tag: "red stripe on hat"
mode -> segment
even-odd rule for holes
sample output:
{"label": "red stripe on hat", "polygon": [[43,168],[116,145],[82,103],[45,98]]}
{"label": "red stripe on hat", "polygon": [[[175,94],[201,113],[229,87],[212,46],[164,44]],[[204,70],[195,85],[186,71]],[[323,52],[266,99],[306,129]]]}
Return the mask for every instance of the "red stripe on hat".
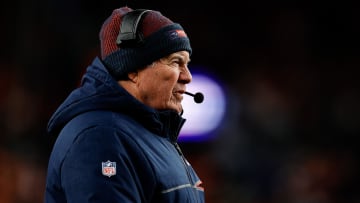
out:
{"label": "red stripe on hat", "polygon": [[179,37],[187,37],[186,32],[185,34],[184,30],[176,30],[177,33]]}

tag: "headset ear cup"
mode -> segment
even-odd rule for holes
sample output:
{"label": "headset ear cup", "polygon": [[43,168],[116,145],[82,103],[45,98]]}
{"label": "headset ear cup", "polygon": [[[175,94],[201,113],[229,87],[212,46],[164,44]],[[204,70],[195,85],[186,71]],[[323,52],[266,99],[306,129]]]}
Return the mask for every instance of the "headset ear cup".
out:
{"label": "headset ear cup", "polygon": [[116,42],[117,46],[120,46],[120,43],[122,48],[127,47],[133,47],[137,45],[143,41],[143,35],[140,33],[138,33],[138,26],[142,18],[146,12],[150,11],[151,10],[142,9],[138,9],[129,12],[123,16],[120,26],[119,34],[118,34]]}

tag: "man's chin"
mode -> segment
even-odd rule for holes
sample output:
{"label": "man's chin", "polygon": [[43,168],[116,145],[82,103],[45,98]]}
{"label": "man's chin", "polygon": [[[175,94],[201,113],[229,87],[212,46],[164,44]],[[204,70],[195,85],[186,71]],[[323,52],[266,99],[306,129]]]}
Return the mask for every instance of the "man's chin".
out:
{"label": "man's chin", "polygon": [[182,111],[182,106],[178,104],[172,104],[174,105],[170,105],[168,108],[169,110],[173,110],[177,112],[177,113],[181,113]]}

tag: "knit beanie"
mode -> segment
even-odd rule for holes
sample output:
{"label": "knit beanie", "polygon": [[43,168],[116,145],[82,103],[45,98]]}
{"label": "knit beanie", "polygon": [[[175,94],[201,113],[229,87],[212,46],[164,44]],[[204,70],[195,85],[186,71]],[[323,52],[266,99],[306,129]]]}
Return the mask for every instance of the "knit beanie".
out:
{"label": "knit beanie", "polygon": [[157,11],[149,10],[141,16],[141,21],[139,21],[137,33],[141,34],[143,38],[143,42],[133,46],[126,46],[122,43],[118,45],[116,42],[120,31],[120,27],[125,14],[134,10],[128,7],[120,7],[122,8],[115,9],[102,25],[99,36],[101,45],[101,57],[106,67],[112,76],[117,80],[126,79],[128,73],[133,72],[148,65],[157,60],[178,51],[188,51],[191,56],[192,51],[189,39],[180,24],[174,22]]}

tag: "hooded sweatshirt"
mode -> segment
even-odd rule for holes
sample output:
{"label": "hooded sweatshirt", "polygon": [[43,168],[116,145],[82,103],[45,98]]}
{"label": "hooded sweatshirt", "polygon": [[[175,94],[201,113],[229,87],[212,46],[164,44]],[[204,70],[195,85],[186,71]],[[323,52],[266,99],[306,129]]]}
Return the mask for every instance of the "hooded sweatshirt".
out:
{"label": "hooded sweatshirt", "polygon": [[158,111],[145,105],[137,100],[118,84],[108,72],[99,58],[95,58],[91,65],[87,68],[79,87],[72,91],[51,117],[48,124],[48,132],[50,136],[57,136],[49,161],[46,184],[45,203],[58,203],[62,202],[75,203],[102,202],[121,203],[129,202],[136,203],[157,202],[200,203],[204,202],[204,189],[200,186],[201,181],[182,153],[177,143],[177,137],[185,121],[177,112],[169,110],[163,111]]}

